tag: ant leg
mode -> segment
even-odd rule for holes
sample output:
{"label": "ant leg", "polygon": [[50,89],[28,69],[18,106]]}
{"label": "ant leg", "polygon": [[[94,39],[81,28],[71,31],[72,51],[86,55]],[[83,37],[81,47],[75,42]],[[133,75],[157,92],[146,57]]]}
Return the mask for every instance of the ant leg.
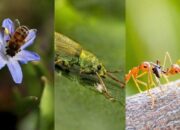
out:
{"label": "ant leg", "polygon": [[148,75],[148,86],[147,84],[148,90],[147,91],[149,96],[151,97],[151,104],[152,102],[151,108],[154,108],[155,102],[155,96],[154,98],[153,94],[151,94],[149,90],[150,90],[151,86],[151,85],[153,81],[151,77],[152,77],[152,74],[149,70]]}
{"label": "ant leg", "polygon": [[148,89],[147,84],[144,82],[137,79],[136,78],[137,83],[144,85],[146,88],[147,91]]}
{"label": "ant leg", "polygon": [[138,75],[136,78],[139,78],[145,75],[146,73],[147,75],[147,72],[143,72],[143,73]]}
{"label": "ant leg", "polygon": [[147,84],[148,89],[149,89],[153,88],[150,86],[156,86],[153,80],[152,73],[151,71],[146,72],[148,73],[148,86]]}
{"label": "ant leg", "polygon": [[137,79],[135,80],[140,84],[145,85],[143,86],[147,86],[148,85],[144,82]]}
{"label": "ant leg", "polygon": [[165,79],[167,83],[169,82],[168,77],[164,74],[162,74],[163,78]]}
{"label": "ant leg", "polygon": [[[169,82],[168,78],[169,77],[164,74],[162,74],[162,77],[166,80],[167,84]],[[167,87],[166,88],[167,90]]]}
{"label": "ant leg", "polygon": [[142,90],[140,88],[138,82],[137,84],[137,79],[135,79],[135,78],[132,74],[132,78],[135,83],[136,86],[139,92],[142,93]]}
{"label": "ant leg", "polygon": [[[149,85],[153,86],[156,86],[155,82],[153,80],[152,72],[150,72],[150,80],[151,84]],[[155,77],[156,77],[156,76],[155,75]]]}
{"label": "ant leg", "polygon": [[164,92],[164,91],[161,84],[159,79],[155,76],[155,79],[162,93]]}
{"label": "ant leg", "polygon": [[164,58],[163,68],[162,66],[163,69],[163,71],[166,64],[166,59],[168,58],[170,62],[171,66],[173,64],[169,53],[167,51]]}
{"label": "ant leg", "polygon": [[102,91],[101,91],[107,99],[111,99],[109,100],[113,101],[115,100],[109,93],[102,79],[96,71],[96,74],[100,82],[102,89]]}

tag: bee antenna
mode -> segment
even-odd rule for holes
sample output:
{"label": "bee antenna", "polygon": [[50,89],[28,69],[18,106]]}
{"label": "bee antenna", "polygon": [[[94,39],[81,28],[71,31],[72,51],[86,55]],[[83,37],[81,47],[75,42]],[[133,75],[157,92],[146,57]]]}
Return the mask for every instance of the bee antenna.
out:
{"label": "bee antenna", "polygon": [[124,88],[125,84],[125,83],[119,80],[113,75],[112,74],[107,72],[107,76],[114,80],[115,81],[119,83],[121,88]]}

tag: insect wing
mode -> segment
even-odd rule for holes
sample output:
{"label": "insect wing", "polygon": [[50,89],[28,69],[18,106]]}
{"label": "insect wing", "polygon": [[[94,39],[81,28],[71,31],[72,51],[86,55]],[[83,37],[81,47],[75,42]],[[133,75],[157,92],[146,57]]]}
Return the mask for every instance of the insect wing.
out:
{"label": "insect wing", "polygon": [[18,28],[20,25],[20,21],[17,19],[16,18],[14,22],[15,28]]}
{"label": "insect wing", "polygon": [[35,29],[30,29],[28,33],[27,37],[26,37],[24,42],[26,43],[20,47],[22,48],[20,49],[23,49],[31,45],[35,39],[36,38],[36,34],[37,30]]}
{"label": "insect wing", "polygon": [[56,54],[62,57],[75,57],[73,56],[79,57],[80,54],[82,50],[82,47],[77,43],[65,36],[59,33],[55,33],[55,48]]}

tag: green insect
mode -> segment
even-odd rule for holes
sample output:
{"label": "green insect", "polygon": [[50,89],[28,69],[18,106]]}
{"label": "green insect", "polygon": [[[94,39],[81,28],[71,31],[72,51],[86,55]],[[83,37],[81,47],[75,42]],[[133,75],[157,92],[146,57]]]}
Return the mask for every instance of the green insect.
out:
{"label": "green insect", "polygon": [[55,65],[59,67],[63,70],[69,71],[70,70],[76,66],[78,66],[79,70],[78,72],[81,74],[91,75],[96,76],[100,84],[97,85],[97,90],[101,92],[109,99],[114,100],[114,99],[109,93],[103,81],[103,78],[109,77],[119,83],[121,87],[124,87],[125,84],[112,75],[113,72],[108,72],[104,66],[95,55],[88,51],[82,48],[79,44],[67,37],[59,33],[55,33]]}

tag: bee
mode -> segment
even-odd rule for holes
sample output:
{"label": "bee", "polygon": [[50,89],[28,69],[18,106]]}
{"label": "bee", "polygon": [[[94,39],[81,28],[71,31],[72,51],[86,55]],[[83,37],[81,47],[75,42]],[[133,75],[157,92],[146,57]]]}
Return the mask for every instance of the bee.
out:
{"label": "bee", "polygon": [[19,51],[21,46],[24,45],[25,41],[26,42],[25,40],[29,33],[29,31],[28,27],[27,27],[23,25],[20,26],[19,22],[16,20],[18,25],[19,25],[19,28],[18,26],[13,34],[9,34],[10,39],[7,41],[6,52],[6,54],[12,57],[16,55],[15,54]]}
{"label": "bee", "polygon": [[65,36],[59,33],[55,33],[55,66],[67,71],[71,70],[74,66],[77,66],[79,69],[78,73],[83,74],[96,76],[100,84],[101,88],[102,91],[105,96],[106,97],[113,100],[114,99],[110,94],[107,89],[102,79],[108,77],[120,84],[121,87],[124,87],[125,83],[119,80],[112,74],[114,72],[107,71],[103,64],[100,61],[94,54],[82,48],[79,44]]}

